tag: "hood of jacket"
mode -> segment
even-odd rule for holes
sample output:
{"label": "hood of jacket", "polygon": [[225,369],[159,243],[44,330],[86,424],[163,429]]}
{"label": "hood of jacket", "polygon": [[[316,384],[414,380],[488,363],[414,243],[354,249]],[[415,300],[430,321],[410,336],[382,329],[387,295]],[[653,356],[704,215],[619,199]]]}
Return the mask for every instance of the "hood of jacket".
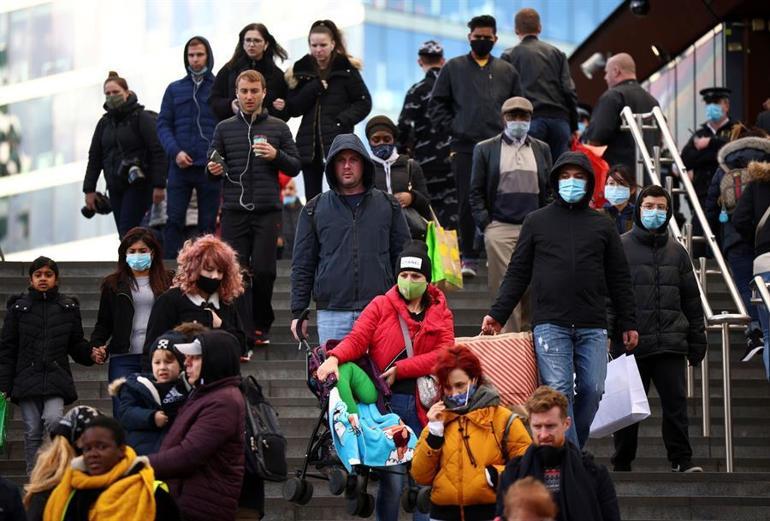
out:
{"label": "hood of jacket", "polygon": [[745,137],[730,142],[724,145],[718,152],[718,162],[723,171],[727,172],[734,169],[741,168],[746,168],[751,161],[770,162],[770,138],[754,137]]}
{"label": "hood of jacket", "polygon": [[748,164],[748,171],[752,179],[759,182],[770,183],[770,161],[753,161]]}
{"label": "hood of jacket", "polygon": [[[567,207],[587,208],[590,201],[593,195],[595,183],[595,175],[589,159],[586,155],[581,152],[573,152],[569,151],[562,154],[558,159],[551,170],[549,180],[554,193],[557,197],[556,202]],[[582,199],[576,203],[570,204],[563,200],[559,194],[559,175],[562,169],[568,166],[574,166],[583,170],[588,176],[586,189],[586,193]]]}
{"label": "hood of jacket", "polygon": [[341,152],[345,150],[351,150],[359,154],[362,158],[364,166],[363,177],[363,183],[366,190],[370,190],[374,185],[374,163],[371,159],[368,152],[360,138],[354,134],[340,134],[335,137],[329,150],[327,157],[325,171],[327,181],[330,187],[335,190],[338,188],[337,179],[334,170],[334,158]]}
{"label": "hood of jacket", "polygon": [[[307,53],[305,56],[293,64],[286,72],[284,76],[288,86],[291,90],[298,85],[298,81],[300,77],[316,77],[318,74],[316,59],[311,55]],[[329,75],[340,72],[348,71],[353,68],[358,70],[362,70],[363,64],[361,60],[351,56],[344,56],[340,54],[336,54],[330,66]]]}
{"label": "hood of jacket", "polygon": [[108,384],[108,394],[113,397],[118,397],[122,387],[125,386],[149,397],[160,406],[161,402],[161,398],[157,389],[154,384],[150,375],[133,374],[126,377],[121,377]]}
{"label": "hood of jacket", "polygon": [[637,199],[634,210],[634,227],[632,233],[644,241],[650,243],[657,238],[665,241],[668,235],[668,225],[673,213],[673,205],[670,195],[664,190],[667,203],[667,211],[665,223],[657,232],[652,232],[643,227],[641,220],[641,205],[644,197],[647,196],[654,185],[650,185],[641,190]]}
{"label": "hood of jacket", "polygon": [[189,62],[187,56],[187,51],[190,44],[191,40],[196,39],[202,41],[206,49],[207,57],[207,67],[208,69],[206,74],[212,74],[213,76],[214,62],[213,52],[209,41],[205,37],[197,35],[190,38],[186,43],[183,49],[183,61],[185,69],[188,73],[188,75],[192,73],[188,72]]}
{"label": "hood of jacket", "polygon": [[240,360],[239,356],[241,349],[238,340],[231,333],[221,330],[212,330],[201,334],[196,338],[200,341],[202,348],[202,365],[200,379],[202,385],[208,385],[229,377],[240,376]]}

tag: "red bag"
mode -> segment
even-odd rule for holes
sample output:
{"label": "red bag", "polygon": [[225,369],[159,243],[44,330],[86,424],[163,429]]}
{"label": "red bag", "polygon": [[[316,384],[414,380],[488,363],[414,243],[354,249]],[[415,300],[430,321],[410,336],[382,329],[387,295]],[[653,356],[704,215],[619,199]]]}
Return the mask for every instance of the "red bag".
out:
{"label": "red bag", "polygon": [[572,147],[572,151],[581,152],[587,156],[591,163],[594,173],[595,180],[594,191],[590,205],[593,208],[598,209],[602,208],[606,202],[603,194],[607,175],[609,171],[609,165],[602,157],[594,152],[597,147],[588,147],[577,140],[573,140]]}
{"label": "red bag", "polygon": [[508,333],[491,336],[480,336],[455,339],[455,343],[465,345],[480,359],[483,373],[491,382],[500,395],[502,405],[511,406],[524,404],[538,386],[538,372],[532,332],[526,332],[522,333]]}

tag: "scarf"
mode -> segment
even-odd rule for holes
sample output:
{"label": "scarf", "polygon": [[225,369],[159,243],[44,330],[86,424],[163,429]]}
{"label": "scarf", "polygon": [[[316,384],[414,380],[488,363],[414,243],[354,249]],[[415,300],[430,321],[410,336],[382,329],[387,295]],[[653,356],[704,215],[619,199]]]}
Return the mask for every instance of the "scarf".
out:
{"label": "scarf", "polygon": [[[84,466],[83,457],[75,458],[57,487],[53,491],[45,507],[44,521],[61,521],[66,513],[72,494],[77,491],[84,491],[96,489],[103,489],[89,510],[88,521],[144,521],[156,519],[156,506],[154,496],[154,472],[146,457],[138,457],[131,447],[125,446],[125,456],[110,471],[102,475],[92,476],[81,470]],[[131,472],[140,464],[141,470]]]}
{"label": "scarf", "polygon": [[385,160],[380,159],[380,158],[373,155],[370,156],[373,161],[382,165],[385,173],[385,176],[387,192],[391,194],[393,193],[392,189],[391,180],[391,167],[394,162],[399,158],[399,154],[396,148],[394,148],[393,152],[389,158]]}

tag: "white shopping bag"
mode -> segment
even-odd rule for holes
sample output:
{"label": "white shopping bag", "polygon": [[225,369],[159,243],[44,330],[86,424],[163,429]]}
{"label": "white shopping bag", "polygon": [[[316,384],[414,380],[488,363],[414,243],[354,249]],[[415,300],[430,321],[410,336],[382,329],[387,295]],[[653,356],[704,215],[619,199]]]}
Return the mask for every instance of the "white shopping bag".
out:
{"label": "white shopping bag", "polygon": [[634,355],[625,355],[608,362],[605,384],[605,390],[590,429],[590,438],[601,438],[640,421],[650,416],[650,406],[641,379]]}

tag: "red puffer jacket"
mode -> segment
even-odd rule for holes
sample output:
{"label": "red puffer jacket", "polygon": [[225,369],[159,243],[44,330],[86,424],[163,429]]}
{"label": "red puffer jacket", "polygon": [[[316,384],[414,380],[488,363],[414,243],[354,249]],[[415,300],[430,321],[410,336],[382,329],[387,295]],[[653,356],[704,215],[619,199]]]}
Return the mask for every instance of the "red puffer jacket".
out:
{"label": "red puffer jacket", "polygon": [[[388,292],[373,299],[356,321],[350,334],[329,353],[337,358],[340,364],[358,359],[368,353],[377,367],[383,371],[406,349],[397,313],[406,321],[413,344],[414,356],[396,362],[397,372],[396,379],[412,379],[431,374],[436,362],[438,349],[452,346],[454,342],[454,326],[452,313],[447,306],[444,294],[430,283],[427,291],[431,300],[422,322],[414,321],[409,314],[405,301],[400,295],[396,286],[392,287]],[[426,412],[417,400],[418,415],[423,425],[427,423]]]}

